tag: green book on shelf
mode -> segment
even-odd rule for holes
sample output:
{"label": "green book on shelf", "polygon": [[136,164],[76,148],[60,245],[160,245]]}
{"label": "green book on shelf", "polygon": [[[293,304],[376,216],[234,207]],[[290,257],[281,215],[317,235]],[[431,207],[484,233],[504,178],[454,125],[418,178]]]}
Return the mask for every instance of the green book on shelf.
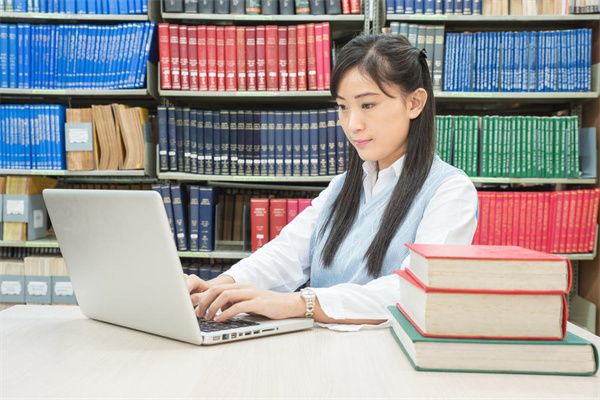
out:
{"label": "green book on shelf", "polygon": [[562,375],[594,375],[598,370],[598,352],[595,345],[568,331],[564,340],[501,340],[424,337],[394,305],[388,308],[393,317],[390,332],[415,369],[421,371],[440,371],[504,373]]}

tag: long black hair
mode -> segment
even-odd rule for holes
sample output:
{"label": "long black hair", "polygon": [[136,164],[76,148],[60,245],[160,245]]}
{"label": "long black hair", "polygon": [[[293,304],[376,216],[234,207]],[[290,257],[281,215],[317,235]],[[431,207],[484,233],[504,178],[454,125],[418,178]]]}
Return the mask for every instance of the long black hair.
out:
{"label": "long black hair", "polygon": [[[332,97],[337,98],[339,85],[343,77],[354,68],[374,81],[385,95],[392,97],[389,92],[390,87],[399,88],[403,97],[422,87],[427,93],[427,101],[420,115],[411,121],[407,138],[407,149],[403,169],[382,217],[379,230],[364,256],[366,262],[368,274],[373,277],[377,277],[381,274],[382,264],[392,239],[427,177],[434,157],[434,139],[435,107],[431,80],[425,52],[411,45],[405,37],[397,35],[375,34],[357,36],[344,46],[337,57],[337,62],[332,72],[330,87]],[[322,259],[326,268],[330,266],[341,244],[355,220],[359,209],[363,176],[362,161],[354,147],[349,145],[349,155],[346,179],[339,194],[333,202],[331,212],[319,234],[323,235],[329,226],[330,231],[323,250]]]}

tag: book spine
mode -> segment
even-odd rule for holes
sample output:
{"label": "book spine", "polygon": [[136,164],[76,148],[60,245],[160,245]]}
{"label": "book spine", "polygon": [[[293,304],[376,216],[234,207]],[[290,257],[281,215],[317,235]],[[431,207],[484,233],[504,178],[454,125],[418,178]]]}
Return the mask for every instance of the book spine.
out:
{"label": "book spine", "polygon": [[208,91],[218,91],[217,76],[217,31],[216,26],[206,26],[206,38],[207,60],[208,89]]}
{"label": "book spine", "polygon": [[167,107],[167,121],[168,143],[168,157],[169,171],[178,171],[178,166],[177,161],[178,157],[177,152],[177,145],[176,124],[175,107]]}
{"label": "book spine", "polygon": [[324,79],[325,78],[324,73],[323,34],[323,27],[321,23],[317,23],[315,26],[315,60],[316,80],[317,90],[324,90],[325,86]]}
{"label": "book spine", "polygon": [[331,49],[330,30],[330,26],[329,22],[322,22],[323,29],[322,38],[323,43],[322,47],[323,51],[323,62],[324,84],[324,90],[330,90],[331,62]]}
{"label": "book spine", "polygon": [[[311,116],[309,111],[301,111],[301,132],[300,136],[301,144],[301,176],[311,176],[312,166],[311,168],[313,156],[312,158],[311,144],[313,140],[316,142],[316,138],[312,140],[312,136],[313,131],[311,128]],[[318,163],[318,154],[314,157],[316,158],[315,163]]]}
{"label": "book spine", "polygon": [[182,122],[183,152],[184,156],[183,161],[183,172],[191,173],[191,151],[190,128],[190,124],[189,120],[190,116],[190,108],[182,108]]}
{"label": "book spine", "polygon": [[243,175],[243,172],[238,170],[238,163],[240,151],[239,127],[240,121],[240,113],[243,118],[243,112],[235,110],[231,110],[229,113],[229,171],[230,175]]}
{"label": "book spine", "polygon": [[225,27],[221,26],[216,26],[216,55],[217,77],[217,91],[226,91],[225,76]]}
{"label": "book spine", "polygon": [[173,217],[173,210],[171,200],[171,196],[170,189],[169,185],[165,184],[153,184],[152,189],[156,191],[161,195],[171,230],[171,234],[175,242],[175,229]]}
{"label": "book spine", "polygon": [[198,82],[200,91],[208,91],[208,72],[207,49],[207,27],[202,25],[197,27],[197,39],[198,71]]}
{"label": "book spine", "polygon": [[283,156],[284,169],[283,174],[286,176],[292,176],[292,172],[293,152],[292,147],[293,141],[292,137],[293,117],[291,111],[285,111],[284,114],[283,142],[284,147]]}
{"label": "book spine", "polygon": [[259,0],[246,0],[245,3],[245,8],[246,14],[252,15],[261,14],[262,11],[261,6],[261,1]]}
{"label": "book spine", "polygon": [[222,175],[221,166],[221,154],[222,150],[221,141],[221,115],[220,111],[214,111],[212,120],[213,144],[213,158],[212,156],[213,173],[216,175]]}
{"label": "book spine", "polygon": [[197,121],[197,117],[198,111],[191,109],[189,115],[189,119],[190,141],[190,172],[194,174],[198,174],[198,152],[197,148],[198,142]]}
{"label": "book spine", "polygon": [[266,39],[265,37],[266,33],[266,26],[256,26],[256,58],[257,80],[257,91],[267,91],[267,72]]}
{"label": "book spine", "polygon": [[204,119],[203,123],[204,127],[203,131],[204,137],[204,173],[208,175],[214,174],[213,161],[215,153],[214,148],[214,134],[213,125],[214,115],[213,111],[204,111]]}
{"label": "book spine", "polygon": [[277,91],[279,87],[278,80],[279,71],[278,70],[279,59],[278,50],[278,28],[274,25],[267,25],[266,30],[266,90],[271,91]]}
{"label": "book spine", "polygon": [[269,240],[272,240],[279,235],[284,226],[287,224],[287,199],[270,199],[269,204],[269,219],[270,223],[269,232]]}
{"label": "book spine", "polygon": [[292,25],[288,27],[288,31],[287,33],[288,37],[287,50],[288,84],[290,91],[298,91],[297,70],[297,27]]}
{"label": "book spine", "polygon": [[225,29],[225,91],[237,91],[237,70],[236,61],[237,57],[236,52],[236,26],[227,26]]}
{"label": "book spine", "polygon": [[199,187],[199,251],[213,251],[215,247],[214,244],[214,189],[211,187]]}
{"label": "book spine", "polygon": [[198,51],[198,44],[197,40],[198,36],[198,27],[194,26],[187,27],[188,33],[188,56],[189,60],[188,64],[189,70],[190,90],[195,91],[199,91],[199,74]]}
{"label": "book spine", "polygon": [[267,176],[275,176],[275,139],[276,135],[275,128],[275,112],[269,111],[267,114]]}
{"label": "book spine", "polygon": [[298,199],[287,198],[287,224],[288,224],[297,216],[298,212]]}
{"label": "book spine", "polygon": [[337,113],[335,109],[326,109],[328,110],[323,110],[326,114],[326,121],[327,143],[327,175],[335,175],[337,171],[337,161],[336,152],[337,144],[336,129],[336,125]]}
{"label": "book spine", "polygon": [[315,42],[315,23],[310,23],[306,25],[306,52],[308,83],[308,90],[318,90],[317,79],[316,51]]}
{"label": "book spine", "polygon": [[269,239],[269,199],[264,199],[252,198],[250,203],[251,213],[251,224],[252,252],[256,251],[267,243]]}
{"label": "book spine", "polygon": [[278,29],[278,62],[279,72],[278,76],[279,80],[279,85],[278,89],[281,91],[285,91],[289,90],[288,79],[288,28],[285,26],[279,26]]}
{"label": "book spine", "polygon": [[275,162],[274,176],[284,176],[284,146],[285,142],[284,123],[284,113],[280,111],[276,111],[274,114],[275,120],[274,134],[275,150],[275,154],[274,158]]}
{"label": "book spine", "polygon": [[188,32],[187,30],[187,26],[181,25],[179,28],[179,52],[180,70],[181,86],[181,90],[190,90],[189,72],[188,63],[189,65],[188,50],[188,40],[187,36]]}
{"label": "book spine", "polygon": [[236,27],[236,56],[237,78],[237,89],[240,91],[247,91],[247,83],[246,68],[247,64],[246,57],[246,27]]}
{"label": "book spine", "polygon": [[308,86],[307,85],[307,45],[306,41],[307,37],[307,26],[302,24],[297,26],[297,73],[298,91],[306,91]]}
{"label": "book spine", "polygon": [[161,82],[161,89],[168,90],[172,88],[171,81],[171,64],[170,55],[169,32],[169,25],[165,23],[161,23],[158,25],[159,47],[160,62]]}
{"label": "book spine", "polygon": [[220,110],[219,115],[219,119],[220,127],[219,125],[220,149],[220,174],[225,175],[230,175],[230,112],[227,110]]}
{"label": "book spine", "polygon": [[257,75],[256,52],[256,27],[246,27],[246,53],[247,83],[247,91],[257,91]]}
{"label": "book spine", "polygon": [[171,88],[174,90],[182,90],[180,71],[180,58],[179,47],[179,27],[176,25],[169,25],[170,47],[171,73]]}
{"label": "book spine", "polygon": [[189,250],[193,252],[199,251],[199,218],[200,220],[199,211],[199,206],[200,202],[199,195],[199,186],[195,185],[191,185],[189,188],[189,195],[188,216]]}

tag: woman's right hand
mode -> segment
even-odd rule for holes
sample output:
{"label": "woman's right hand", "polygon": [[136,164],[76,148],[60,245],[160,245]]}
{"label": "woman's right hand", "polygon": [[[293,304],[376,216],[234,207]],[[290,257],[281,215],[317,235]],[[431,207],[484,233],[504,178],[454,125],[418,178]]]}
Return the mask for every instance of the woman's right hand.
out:
{"label": "woman's right hand", "polygon": [[208,281],[202,280],[196,275],[190,275],[184,274],[186,285],[192,301],[193,306],[195,307],[200,303],[201,294],[207,290],[215,285],[224,284],[228,284],[235,283],[235,280],[231,277],[227,275],[222,274],[215,278]]}

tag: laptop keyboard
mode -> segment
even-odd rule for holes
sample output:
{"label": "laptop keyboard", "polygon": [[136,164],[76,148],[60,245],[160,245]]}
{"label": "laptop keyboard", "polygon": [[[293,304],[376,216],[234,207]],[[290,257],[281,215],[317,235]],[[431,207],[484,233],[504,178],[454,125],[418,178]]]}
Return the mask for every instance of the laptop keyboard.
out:
{"label": "laptop keyboard", "polygon": [[213,332],[233,329],[250,326],[259,325],[257,322],[240,319],[229,319],[225,321],[221,322],[216,322],[212,320],[207,320],[203,318],[198,319],[199,326],[202,332]]}

